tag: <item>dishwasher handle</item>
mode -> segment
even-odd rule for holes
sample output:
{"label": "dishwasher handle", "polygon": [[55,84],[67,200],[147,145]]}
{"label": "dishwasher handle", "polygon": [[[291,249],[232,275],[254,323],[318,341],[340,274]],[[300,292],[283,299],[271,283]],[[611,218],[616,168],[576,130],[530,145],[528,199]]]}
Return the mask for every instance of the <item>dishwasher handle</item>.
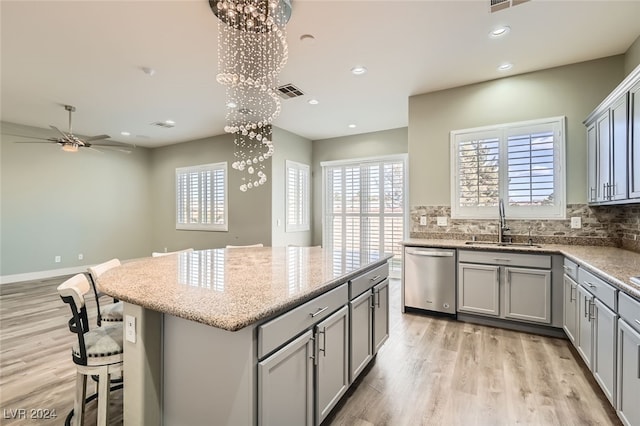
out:
{"label": "dishwasher handle", "polygon": [[454,250],[440,250],[426,249],[407,247],[405,250],[406,254],[411,255],[431,257],[454,257]]}

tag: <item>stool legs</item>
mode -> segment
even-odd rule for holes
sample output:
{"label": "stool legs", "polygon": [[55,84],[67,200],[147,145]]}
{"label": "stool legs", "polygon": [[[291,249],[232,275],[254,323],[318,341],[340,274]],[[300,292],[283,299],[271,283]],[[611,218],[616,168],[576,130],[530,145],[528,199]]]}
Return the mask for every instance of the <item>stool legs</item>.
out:
{"label": "stool legs", "polygon": [[107,426],[108,422],[109,403],[110,389],[110,374],[108,366],[102,369],[99,375],[98,392],[98,402],[97,425],[100,426]]}
{"label": "stool legs", "polygon": [[85,406],[86,392],[87,376],[79,371],[78,371],[76,375],[76,392],[74,406],[74,426],[80,426],[84,424],[84,416]]}

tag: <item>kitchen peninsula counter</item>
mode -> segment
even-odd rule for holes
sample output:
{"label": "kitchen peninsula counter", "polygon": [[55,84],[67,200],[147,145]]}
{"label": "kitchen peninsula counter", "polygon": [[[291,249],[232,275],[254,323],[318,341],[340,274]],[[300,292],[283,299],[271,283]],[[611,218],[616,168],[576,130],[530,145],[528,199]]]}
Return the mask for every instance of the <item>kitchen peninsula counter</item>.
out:
{"label": "kitchen peninsula counter", "polygon": [[[97,283],[101,291],[124,302],[126,320],[135,319],[135,342],[126,338],[124,352],[124,425],[253,425],[258,424],[258,363],[269,353],[259,356],[260,328],[272,319],[280,320],[294,310],[301,311],[338,291],[346,296],[346,283],[357,277],[374,275],[392,256],[384,253],[330,251],[319,247],[248,247],[180,252],[165,256],[134,260],[106,272],[98,278]],[[326,308],[326,314],[314,306],[310,316],[320,319],[333,312]]]}
{"label": "kitchen peninsula counter", "polygon": [[492,244],[483,244],[479,241],[468,245],[465,240],[429,239],[412,238],[401,242],[405,246],[428,247],[449,248],[471,250],[487,250],[509,252],[518,252],[548,254],[560,254],[578,263],[583,267],[605,278],[618,289],[635,298],[640,300],[640,286],[631,281],[631,276],[640,276],[640,253],[613,247],[602,246],[543,244],[538,247],[522,245],[507,245],[503,246]]}

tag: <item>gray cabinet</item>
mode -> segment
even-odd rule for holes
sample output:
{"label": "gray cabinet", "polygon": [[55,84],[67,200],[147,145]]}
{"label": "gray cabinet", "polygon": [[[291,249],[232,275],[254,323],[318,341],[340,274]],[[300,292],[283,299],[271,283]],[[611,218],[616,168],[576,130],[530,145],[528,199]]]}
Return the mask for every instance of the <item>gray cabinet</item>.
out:
{"label": "gray cabinet", "polygon": [[353,382],[364,369],[373,357],[373,345],[372,341],[373,337],[373,294],[370,290],[353,299],[349,304],[350,314],[350,382]]}
{"label": "gray cabinet", "polygon": [[593,332],[592,319],[593,321],[593,297],[582,285],[578,285],[577,290],[578,324],[578,328],[576,349],[585,362],[586,366],[590,369],[592,364]]}
{"label": "gray cabinet", "polygon": [[525,322],[549,325],[552,319],[552,295],[551,256],[503,252],[461,251],[459,252],[458,275],[458,312],[473,314]]}
{"label": "gray cabinet", "polygon": [[610,182],[610,165],[611,161],[610,142],[610,117],[609,110],[605,110],[596,120],[596,155],[595,159],[596,187],[596,201],[601,202],[607,201],[609,192]]}
{"label": "gray cabinet", "polygon": [[633,299],[627,295],[620,293],[618,299],[619,303],[618,308],[620,317],[618,323],[617,360],[618,364],[617,387],[617,409],[618,415],[625,425],[630,426],[640,425],[640,406],[639,402],[640,388],[640,301]]}
{"label": "gray cabinet", "polygon": [[563,328],[570,341],[575,345],[577,336],[578,324],[578,313],[577,290],[577,284],[569,275],[564,275],[563,282]]}
{"label": "gray cabinet", "polygon": [[264,360],[258,363],[258,424],[278,426],[285,425],[311,425],[313,421],[313,410],[314,396],[313,387],[314,353],[312,335],[313,331],[309,330]]}
{"label": "gray cabinet", "polygon": [[316,372],[315,388],[316,418],[316,425],[319,425],[330,412],[347,390],[349,385],[349,338],[348,319],[349,309],[344,305],[341,309],[317,325],[315,329],[316,352],[315,356]]}
{"label": "gray cabinet", "polygon": [[500,312],[499,293],[500,283],[500,267],[493,265],[486,265],[459,263],[458,268],[458,311],[494,316],[499,316]]}
{"label": "gray cabinet", "polygon": [[597,191],[598,187],[596,158],[597,148],[596,128],[595,123],[592,123],[587,126],[587,147],[588,169],[588,190],[587,199],[589,203],[596,203],[598,200],[598,195]]}
{"label": "gray cabinet", "polygon": [[607,199],[611,201],[616,201],[628,199],[628,157],[627,153],[628,137],[628,94],[623,94],[612,106],[610,112],[611,140],[610,145],[611,154],[610,163],[610,182],[608,188]]}
{"label": "gray cabinet", "polygon": [[377,353],[382,346],[387,340],[390,334],[389,325],[389,280],[387,279],[373,287],[373,303],[374,307],[373,316],[373,352]]}
{"label": "gray cabinet", "polygon": [[629,163],[628,190],[630,199],[640,199],[640,81],[633,86],[629,92],[629,148],[628,152],[629,158]]}
{"label": "gray cabinet", "polygon": [[594,301],[593,330],[593,353],[592,372],[609,400],[614,407],[616,406],[615,394],[616,372],[616,352],[617,314],[596,298]]}
{"label": "gray cabinet", "polygon": [[505,317],[510,319],[521,320],[543,323],[547,324],[551,322],[551,272],[547,270],[541,270],[509,267],[505,267]]}

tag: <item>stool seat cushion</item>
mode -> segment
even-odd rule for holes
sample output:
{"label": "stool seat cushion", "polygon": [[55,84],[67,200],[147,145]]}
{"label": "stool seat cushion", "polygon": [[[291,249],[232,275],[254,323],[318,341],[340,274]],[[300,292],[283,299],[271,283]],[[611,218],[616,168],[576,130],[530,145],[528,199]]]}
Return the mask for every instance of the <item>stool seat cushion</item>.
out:
{"label": "stool seat cushion", "polygon": [[109,304],[100,307],[101,313],[101,317],[102,321],[123,321],[123,302],[117,302]]}
{"label": "stool seat cushion", "polygon": [[[84,334],[85,344],[88,358],[93,357],[106,357],[123,353],[123,327],[121,322],[117,324],[111,324],[95,328]],[[73,347],[73,352],[76,357],[81,357],[79,345],[76,341]]]}

